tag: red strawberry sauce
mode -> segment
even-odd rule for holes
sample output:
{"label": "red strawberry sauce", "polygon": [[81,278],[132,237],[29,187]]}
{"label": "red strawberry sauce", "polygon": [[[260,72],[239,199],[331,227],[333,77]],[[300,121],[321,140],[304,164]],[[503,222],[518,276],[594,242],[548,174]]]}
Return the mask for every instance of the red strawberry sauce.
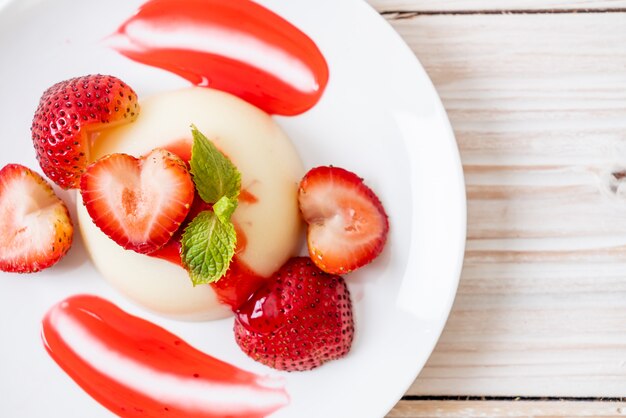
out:
{"label": "red strawberry sauce", "polygon": [[288,396],[280,381],[250,373],[201,352],[159,326],[125,312],[113,304],[96,296],[77,295],[56,304],[43,319],[42,338],[48,353],[68,375],[92,397],[115,414],[124,417],[174,417],[197,418],[238,417],[256,418],[270,414],[288,403]]}
{"label": "red strawberry sauce", "polygon": [[[235,255],[225,276],[215,283],[210,284],[215,292],[220,302],[229,305],[234,311],[246,302],[252,294],[266,282],[267,278],[257,275],[248,265]],[[161,249],[148,255],[155,257],[160,258],[178,265],[182,267],[180,252],[181,247],[179,239],[174,239]],[[237,244],[236,255],[245,245],[245,236],[238,227],[237,229]]]}
{"label": "red strawberry sauce", "polygon": [[320,99],[328,82],[329,70],[324,57],[314,42],[305,34],[286,20],[260,5],[248,0],[149,0],[108,39],[112,47],[125,56],[135,61],[174,73],[186,79],[195,85],[214,88],[233,94],[271,114],[296,115],[304,112],[314,106]]}

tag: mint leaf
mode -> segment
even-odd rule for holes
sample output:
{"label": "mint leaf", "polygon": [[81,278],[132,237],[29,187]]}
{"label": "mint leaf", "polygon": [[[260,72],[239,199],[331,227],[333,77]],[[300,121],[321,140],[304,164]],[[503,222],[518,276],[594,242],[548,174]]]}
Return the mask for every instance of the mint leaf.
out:
{"label": "mint leaf", "polygon": [[230,222],[230,218],[237,207],[237,200],[232,200],[225,196],[222,196],[213,206],[213,211],[222,223],[226,223]]}
{"label": "mint leaf", "polygon": [[217,281],[225,274],[234,255],[236,243],[236,234],[234,226],[229,220],[223,222],[218,215],[210,211],[204,211],[195,217],[185,230],[181,239],[182,247],[181,256],[183,264],[187,267],[194,285],[210,283]]}
{"label": "mint leaf", "polygon": [[196,189],[203,200],[208,203],[215,203],[224,196],[236,202],[240,191],[241,183],[241,175],[233,163],[223,154],[217,148],[214,144],[193,125],[192,126],[193,143],[192,150],[192,157],[190,163]]}

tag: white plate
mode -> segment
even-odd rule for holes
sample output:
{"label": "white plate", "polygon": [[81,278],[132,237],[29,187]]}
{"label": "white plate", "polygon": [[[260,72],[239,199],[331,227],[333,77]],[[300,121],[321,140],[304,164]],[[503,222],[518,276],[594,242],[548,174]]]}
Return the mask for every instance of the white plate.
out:
{"label": "white plate", "polygon": [[[442,105],[424,70],[401,39],[377,13],[361,0],[327,0],[303,1],[265,0],[259,2],[282,15],[314,39],[330,64],[331,80],[323,98],[313,110],[295,118],[276,118],[296,144],[306,166],[333,164],[358,172],[379,195],[390,215],[391,237],[382,256],[371,265],[350,275],[348,281],[354,298],[357,335],[352,350],[346,358],[305,373],[278,373],[248,359],[237,347],[232,334],[232,318],[211,323],[182,323],[157,317],[128,302],[103,282],[89,260],[78,238],[69,255],[52,269],[28,277],[0,273],[0,393],[2,417],[105,417],[111,414],[85,393],[48,357],[40,340],[40,320],[48,308],[65,297],[79,293],[93,293],[105,297],[130,312],[156,322],[207,353],[254,372],[285,376],[292,402],[273,417],[382,417],[397,402],[422,368],[436,342],[448,316],[457,287],[465,239],[465,201],[463,177],[456,144]],[[89,73],[109,73],[124,79],[142,96],[187,85],[171,74],[129,61],[98,43],[135,10],[142,1],[60,0],[19,0],[0,7],[0,167],[14,161],[38,169],[29,131],[32,115],[43,90],[57,81]]]}

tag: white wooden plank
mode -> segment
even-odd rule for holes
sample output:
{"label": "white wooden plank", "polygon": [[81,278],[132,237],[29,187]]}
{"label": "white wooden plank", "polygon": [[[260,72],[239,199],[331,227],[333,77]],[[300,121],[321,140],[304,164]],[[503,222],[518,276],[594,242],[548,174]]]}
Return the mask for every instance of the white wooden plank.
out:
{"label": "white wooden plank", "polygon": [[626,1],[622,0],[496,0],[448,0],[444,1],[440,0],[368,0],[368,2],[378,10],[382,12],[389,11],[408,11],[429,12],[438,11],[442,12],[463,11],[498,10],[505,10],[509,11],[522,10],[549,10],[578,9],[582,10],[595,9],[609,9],[622,8],[626,7]]}
{"label": "white wooden plank", "polygon": [[408,393],[415,395],[565,396],[623,396],[626,392],[626,178],[620,177],[626,163],[626,13],[601,14],[479,15],[427,16],[391,22],[418,55],[438,89],[455,130],[465,168],[468,193],[468,241],[466,261],[459,292],[451,318],[431,359]]}
{"label": "white wooden plank", "polygon": [[464,417],[471,418],[487,417],[492,418],[563,417],[612,417],[626,415],[626,402],[578,402],[556,401],[401,401],[387,416],[387,418],[442,418],[447,417],[460,418]]}

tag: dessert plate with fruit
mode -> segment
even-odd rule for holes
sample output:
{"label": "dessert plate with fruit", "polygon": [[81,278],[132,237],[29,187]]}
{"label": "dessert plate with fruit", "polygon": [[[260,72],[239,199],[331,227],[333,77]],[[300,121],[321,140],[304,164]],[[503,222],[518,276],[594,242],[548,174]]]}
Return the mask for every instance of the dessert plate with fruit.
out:
{"label": "dessert plate with fruit", "polygon": [[0,1],[0,90],[0,298],[0,391],[6,416],[129,417],[382,417],[406,391],[432,352],[452,306],[461,267],[465,235],[465,199],[461,167],[454,137],[433,86],[412,53],[380,16],[361,0],[300,2],[272,0],[165,0],[99,1],[41,0],[32,2]]}

